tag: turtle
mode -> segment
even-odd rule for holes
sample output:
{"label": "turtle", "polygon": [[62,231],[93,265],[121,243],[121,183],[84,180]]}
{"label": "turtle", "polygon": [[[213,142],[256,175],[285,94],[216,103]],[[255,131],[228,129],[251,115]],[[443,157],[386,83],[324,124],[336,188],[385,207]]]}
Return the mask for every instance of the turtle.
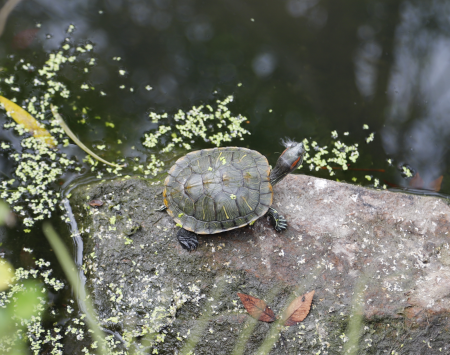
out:
{"label": "turtle", "polygon": [[283,142],[286,148],[278,159],[275,166],[271,171],[267,158],[258,152],[247,148],[237,147],[224,147],[198,150],[191,152],[180,158],[176,162],[170,169],[164,183],[163,197],[164,205],[157,211],[167,211],[180,228],[177,234],[177,238],[182,247],[189,251],[195,250],[198,246],[197,234],[209,235],[219,233],[252,224],[262,216],[267,214],[277,233],[287,229],[287,220],[271,206],[273,201],[273,186],[298,167],[302,162],[305,151],[302,143],[288,140]]}

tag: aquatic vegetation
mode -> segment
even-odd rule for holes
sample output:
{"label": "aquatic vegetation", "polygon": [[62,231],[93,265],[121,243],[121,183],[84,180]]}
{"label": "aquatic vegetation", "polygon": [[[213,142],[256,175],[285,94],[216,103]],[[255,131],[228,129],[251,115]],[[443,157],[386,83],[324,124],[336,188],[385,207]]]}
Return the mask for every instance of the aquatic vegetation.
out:
{"label": "aquatic vegetation", "polygon": [[[343,170],[347,170],[349,161],[355,163],[359,156],[358,147],[358,143],[349,146],[339,141],[333,141],[330,143],[334,146],[330,152],[335,156],[327,157],[329,153],[328,146],[320,147],[316,141],[312,142],[310,147],[308,139],[304,139],[303,143],[306,151],[304,161],[304,163],[309,164],[309,169],[311,170],[319,171],[319,169],[326,168],[329,172],[331,176],[335,175],[332,166],[328,163],[334,163],[340,166]],[[338,135],[336,131],[332,131],[332,138],[337,139]],[[316,153],[312,154],[312,149],[314,149]]]}
{"label": "aquatic vegetation", "polygon": [[[79,172],[87,168],[98,178],[121,176],[125,173],[135,173],[151,178],[165,171],[164,160],[171,159],[176,149],[190,150],[201,142],[207,142],[214,146],[222,146],[234,140],[244,141],[244,136],[251,133],[242,125],[248,119],[241,115],[232,113],[228,107],[234,98],[230,96],[212,103],[170,113],[148,113],[154,128],[144,134],[142,144],[148,154],[146,162],[128,159],[128,167],[122,170],[102,165],[90,155],[81,160],[65,152],[64,147],[68,146],[70,137],[61,126],[61,122],[51,114],[50,108],[59,99],[61,111],[71,109],[79,114],[81,125],[91,118],[99,119],[94,109],[84,106],[77,96],[80,92],[90,95],[97,90],[99,96],[108,95],[103,91],[99,91],[86,80],[75,88],[60,75],[63,67],[75,63],[85,66],[83,72],[88,73],[90,66],[97,65],[93,50],[94,46],[90,43],[72,44],[67,39],[59,49],[49,54],[44,64],[28,63],[21,59],[17,60],[14,71],[2,73],[0,86],[3,95],[12,100],[3,102],[7,112],[14,111],[4,125],[4,129],[13,129],[19,136],[16,142],[1,142],[1,148],[14,163],[14,174],[1,182],[1,197],[10,204],[13,211],[23,217],[23,225],[29,232],[36,221],[48,219],[55,211],[64,196],[60,195],[58,183],[67,172]],[[122,286],[129,280],[130,275],[120,275],[118,282],[106,285],[104,290],[112,306],[108,317],[98,318],[98,325],[110,328],[123,326],[121,333],[122,342],[112,335],[106,337],[104,342],[92,341],[82,351],[87,354],[94,352],[96,348],[104,348],[111,354],[127,354],[122,345],[134,344],[137,337],[149,337],[148,345],[164,341],[164,334],[160,330],[174,322],[177,310],[187,302],[197,302],[205,297],[196,285],[191,285],[188,290],[175,284],[170,290],[162,290],[157,275],[164,272],[163,265],[156,267],[154,275],[142,275],[138,263],[133,262],[134,277],[139,280],[142,290],[127,289]],[[38,353],[49,346],[55,354],[63,354],[62,346],[64,337],[74,336],[79,341],[91,338],[86,315],[77,313],[75,302],[70,300],[63,313],[68,319],[64,325],[56,323],[52,326],[44,326],[41,313],[47,311],[55,317],[57,310],[48,307],[43,294],[60,292],[64,286],[60,281],[50,278],[51,270],[48,263],[40,259],[32,270],[16,269],[12,287],[0,293],[0,308],[8,307],[17,295],[25,290],[26,281],[31,278],[40,280],[44,287],[39,289],[38,304],[32,317],[20,323],[26,328],[15,328],[14,333],[0,339],[0,350],[10,346],[21,337],[30,344],[33,352]],[[346,171],[349,162],[355,163],[359,156],[358,144],[348,145],[338,140],[338,132],[333,130],[331,146],[320,147],[317,142],[304,140],[306,152],[305,160],[311,170],[327,169],[334,176],[332,165],[337,165]],[[150,311],[140,318],[140,327],[124,326],[124,316],[136,317],[133,306],[150,302]],[[93,282],[102,283],[102,277],[94,253],[84,258],[83,271],[93,273]],[[33,116],[38,124],[47,134],[31,134],[14,115],[21,110],[23,117]],[[32,83],[34,90],[27,96],[28,89],[18,79],[20,70],[33,75]],[[93,234],[92,238],[105,238],[107,233],[116,230],[117,220],[111,218],[105,229]],[[132,248],[146,248],[144,244],[138,245],[128,236],[123,236],[123,243]],[[108,145],[100,143],[95,146],[100,152],[108,151]],[[129,71],[121,68],[117,73],[117,77],[126,77]],[[106,129],[115,129],[114,122],[104,122]],[[45,140],[41,136],[52,137],[52,144]],[[152,295],[162,293],[160,298],[152,300]],[[123,162],[125,158],[119,156],[114,160]],[[150,91],[153,87],[146,85],[145,90]],[[74,31],[74,26],[70,26],[68,33]]]}
{"label": "aquatic vegetation", "polygon": [[[58,76],[59,71],[66,62],[73,62],[78,58],[64,53],[71,47],[66,44],[61,49],[49,54],[47,61],[39,68],[38,64],[26,63],[23,59],[19,59],[12,74],[5,71],[6,77],[2,78],[2,93],[12,101],[2,98],[2,107],[13,120],[9,120],[2,126],[6,129],[14,129],[20,137],[20,150],[3,141],[1,147],[15,163],[15,170],[12,177],[1,182],[1,196],[12,208],[15,212],[23,216],[23,227],[32,227],[36,221],[50,217],[57,207],[61,197],[58,191],[57,182],[66,171],[80,171],[83,165],[59,149],[51,149],[56,146],[61,147],[68,144],[68,137],[56,120],[45,118],[48,114],[51,102],[57,95],[66,100],[70,95],[70,91]],[[17,80],[22,71],[35,74],[32,82],[34,87],[33,96],[20,99],[16,96],[29,90],[26,83],[21,83]],[[85,51],[89,50],[90,45],[84,45]]]}
{"label": "aquatic vegetation", "polygon": [[[198,137],[202,138],[205,142],[212,142],[215,146],[219,147],[225,142],[229,142],[236,137],[243,141],[243,135],[251,133],[240,125],[248,119],[242,115],[233,116],[227,105],[233,101],[233,96],[229,96],[222,101],[217,100],[217,108],[215,109],[210,105],[202,105],[198,107],[192,107],[192,109],[186,112],[179,110],[173,117],[173,124],[169,125],[160,125],[157,131],[145,134],[144,146],[152,148],[160,144],[163,136],[166,142],[162,152],[170,152],[176,146],[183,147],[190,150],[192,146],[186,141],[193,142],[192,139]],[[148,115],[154,123],[169,119],[167,113],[159,114],[152,112]],[[168,132],[172,132],[170,138],[166,137]],[[214,130],[213,123],[216,127],[217,133],[213,133]]]}
{"label": "aquatic vegetation", "polygon": [[54,185],[63,173],[68,169],[79,169],[74,160],[69,159],[67,155],[49,148],[46,143],[34,137],[23,138],[21,144],[22,152],[10,152],[10,158],[16,162],[15,177],[11,179],[2,181],[0,184],[2,190],[0,195],[12,208],[15,212],[24,217],[23,224],[26,228],[34,225],[35,221],[50,217],[52,213],[58,205],[60,200],[60,193],[56,190]]}
{"label": "aquatic vegetation", "polygon": [[[91,322],[85,314],[77,309],[76,302],[72,299],[67,300],[67,305],[61,310],[49,303],[46,296],[50,291],[54,296],[64,289],[64,283],[51,276],[50,262],[40,259],[35,261],[35,266],[30,269],[19,268],[15,270],[7,261],[0,259],[0,275],[2,279],[8,275],[9,280],[7,289],[0,290],[0,334],[0,353],[8,353],[12,349],[23,349],[28,343],[33,354],[39,354],[43,351],[51,351],[51,354],[64,355],[64,340],[67,336],[80,341],[92,338],[92,332],[87,325]],[[143,349],[130,350],[129,347],[136,337],[147,337],[147,345],[164,342],[165,333],[158,333],[161,329],[174,322],[176,311],[186,302],[197,302],[205,296],[200,294],[200,289],[193,284],[186,292],[181,291],[181,285],[164,296],[150,302],[154,303],[153,312],[144,316],[140,327],[127,327],[121,334],[121,342],[115,335],[105,335],[101,341],[85,341],[86,346],[82,350],[84,354],[93,354],[97,353],[96,349],[102,349],[101,353],[119,355],[148,353]],[[133,305],[149,301],[153,288],[157,287],[158,269],[154,276],[142,277],[142,283],[147,286],[140,293],[124,290],[120,284],[110,284],[106,291],[110,297],[113,307],[113,316],[106,319],[100,318],[96,320],[99,326],[106,326],[123,322],[124,305],[128,304]],[[24,248],[25,253],[32,253],[32,249]],[[55,321],[61,317],[66,318],[63,322]],[[89,263],[84,265],[89,268],[95,266]],[[54,322],[48,322],[49,318]]]}
{"label": "aquatic vegetation", "polygon": [[[72,97],[72,92],[80,92],[79,88],[69,88],[61,72],[65,65],[77,64],[87,66],[85,72],[89,72],[89,66],[96,65],[92,43],[71,44],[68,36],[59,49],[49,54],[47,59],[43,64],[29,63],[22,59],[16,60],[11,56],[16,62],[12,71],[5,70],[0,78],[0,86],[3,95],[9,98],[0,97],[1,107],[5,109],[8,117],[13,117],[2,126],[6,129],[14,129],[19,136],[21,149],[17,151],[17,144],[1,142],[0,149],[9,155],[15,166],[13,175],[0,182],[1,188],[0,195],[12,208],[15,212],[23,216],[23,224],[28,232],[35,222],[51,216],[61,199],[57,182],[68,172],[77,172],[87,167],[99,179],[109,176],[122,176],[122,171],[118,164],[111,164],[100,158],[103,163],[113,165],[113,168],[106,167],[94,160],[92,151],[81,161],[66,154],[63,148],[69,145],[69,136],[63,128],[64,124],[50,113],[50,108],[55,99],[61,98],[66,100]],[[230,96],[222,100],[218,100],[215,110],[210,105],[194,107],[186,113],[180,110],[170,118],[168,114],[149,113],[150,119],[159,124],[156,128],[145,134],[143,146],[150,149],[146,163],[139,163],[133,160],[128,162],[128,170],[149,177],[154,177],[165,169],[161,154],[168,153],[175,147],[190,150],[198,137],[217,146],[238,138],[242,140],[244,134],[250,134],[240,125],[247,119],[239,115],[232,115],[227,106],[234,98]],[[92,110],[78,102],[78,98],[69,104],[74,111],[80,112],[82,118],[79,123],[84,124],[89,117]],[[33,76],[32,80],[22,83],[19,79],[22,71]],[[89,93],[96,88],[90,84],[84,83],[81,88]],[[23,93],[29,92],[30,81],[34,88],[30,97],[23,97]],[[122,76],[128,72],[122,68],[117,75]],[[70,25],[67,32],[72,33],[76,27]],[[104,122],[107,127],[114,128],[114,123]],[[96,149],[105,150],[106,146],[99,144]],[[152,90],[149,85],[145,90]],[[116,159],[124,161],[121,156]],[[113,59],[119,61],[119,56]]]}
{"label": "aquatic vegetation", "polygon": [[[71,24],[67,31],[69,37],[64,40],[60,48],[50,53],[43,63],[31,63],[21,59],[9,58],[15,62],[13,71],[4,70],[0,75],[0,88],[4,97],[11,99],[2,101],[5,109],[15,121],[8,118],[4,125],[4,129],[13,129],[20,137],[21,150],[17,150],[17,145],[2,141],[0,147],[15,163],[14,173],[1,181],[0,196],[10,204],[13,210],[24,218],[24,228],[30,228],[37,221],[51,216],[61,199],[57,183],[68,172],[76,173],[86,168],[99,179],[107,177],[122,176],[127,173],[140,174],[147,178],[153,178],[166,170],[164,161],[173,158],[174,149],[190,150],[201,142],[207,142],[214,146],[222,146],[234,140],[243,140],[250,132],[242,126],[248,119],[240,114],[233,114],[229,108],[234,99],[232,95],[211,104],[195,106],[188,110],[161,113],[149,112],[149,119],[155,124],[151,130],[144,133],[142,144],[147,154],[145,161],[128,158],[126,169],[121,169],[117,166],[124,163],[126,157],[116,156],[117,164],[111,163],[112,167],[107,167],[92,158],[92,151],[81,160],[70,156],[63,149],[69,145],[69,137],[62,127],[63,123],[51,114],[50,109],[56,99],[73,100],[64,105],[58,104],[61,112],[71,108],[80,117],[79,124],[83,124],[91,118],[101,119],[94,110],[82,104],[82,95],[107,95],[104,91],[99,92],[85,77],[82,87],[71,87],[62,73],[64,66],[76,64],[84,69],[87,74],[92,66],[99,65],[94,52],[94,45],[90,43],[74,43],[70,37],[75,28]],[[357,143],[349,145],[338,140],[338,131],[332,131],[332,144],[321,147],[314,141],[304,140],[306,152],[304,163],[312,171],[327,169],[331,177],[335,174],[336,165],[343,170],[347,170],[349,163],[355,163],[359,156]],[[126,68],[119,68],[116,73],[118,79],[125,78],[130,71]],[[112,154],[106,144],[96,144],[96,149]],[[26,82],[19,80],[22,72],[33,77]],[[104,122],[106,127],[115,128],[113,122]],[[374,137],[373,132],[366,141],[372,141]],[[119,62],[122,58],[114,56],[113,60]],[[153,88],[148,84],[144,89],[148,91]],[[48,145],[39,142],[40,136]],[[29,136],[30,129],[35,131],[34,135]],[[33,89],[31,92],[28,84],[32,83]],[[369,129],[366,124],[362,129]],[[347,137],[348,132],[342,134]],[[58,147],[54,151],[51,147]]]}
{"label": "aquatic vegetation", "polygon": [[[13,349],[17,351],[21,349],[28,343],[33,353],[38,354],[42,348],[48,346],[53,349],[53,354],[63,354],[62,334],[59,334],[61,327],[55,324],[54,329],[46,329],[43,325],[43,312],[47,310],[48,303],[46,295],[49,291],[54,292],[60,291],[65,286],[62,282],[55,278],[51,277],[52,270],[49,268],[50,263],[40,259],[35,262],[35,267],[27,270],[21,267],[12,272],[14,276],[10,279],[9,288],[0,292],[0,314],[4,316],[0,318],[0,329],[4,328],[0,334],[0,353],[8,353]],[[5,267],[10,271],[14,269],[4,260],[0,259],[0,269]],[[24,252],[32,253],[32,250],[24,248]],[[55,315],[55,310],[53,309],[50,314]]]}

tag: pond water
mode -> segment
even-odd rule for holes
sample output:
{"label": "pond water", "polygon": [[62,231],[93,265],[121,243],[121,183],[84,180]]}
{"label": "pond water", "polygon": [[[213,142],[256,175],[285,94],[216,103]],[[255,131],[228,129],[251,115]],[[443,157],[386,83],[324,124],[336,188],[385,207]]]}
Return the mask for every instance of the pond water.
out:
{"label": "pond water", "polygon": [[[448,197],[450,193],[449,155],[450,121],[450,3],[443,0],[412,1],[308,0],[258,1],[226,0],[210,1],[188,0],[82,0],[62,1],[37,0],[20,2],[9,16],[0,41],[0,94],[26,108],[33,97],[43,98],[48,88],[47,80],[55,80],[65,85],[69,95],[51,94],[48,100],[58,107],[66,122],[81,141],[105,159],[114,162],[126,161],[128,165],[123,174],[139,174],[152,155],[165,163],[156,177],[161,177],[174,160],[187,152],[186,146],[175,146],[171,152],[161,153],[173,136],[165,134],[154,147],[144,146],[145,135],[165,125],[175,131],[173,115],[180,110],[189,111],[193,106],[210,105],[214,108],[231,94],[235,98],[227,105],[233,116],[243,115],[241,126],[250,133],[221,144],[243,146],[262,152],[273,165],[283,148],[279,142],[283,138],[314,141],[331,152],[334,142],[340,141],[349,146],[358,143],[359,159],[348,162],[348,170],[329,162],[333,175],[325,168],[317,170],[304,163],[300,173],[374,187],[437,195]],[[21,250],[24,246],[34,250],[33,256],[57,263],[43,235],[39,220],[25,233],[18,213],[16,227],[0,231],[0,251],[16,268],[31,263]],[[76,162],[59,176],[50,188],[63,194],[86,179],[107,178],[115,176],[101,165],[92,173],[90,163],[82,161],[86,154],[71,141],[57,148]],[[11,128],[0,131],[0,140],[13,146],[0,154],[2,181],[14,178],[17,164],[11,157],[11,152],[20,151],[21,138]],[[69,59],[50,79],[39,72],[51,54],[60,52]],[[59,207],[51,213],[51,222],[70,244],[70,224],[62,222]],[[185,140],[192,150],[213,147],[212,141],[195,137]],[[41,113],[48,128],[52,117],[48,105]],[[11,121],[2,110],[0,120],[3,124]],[[148,116],[153,112],[162,115],[158,122]],[[208,133],[219,133],[220,127],[213,126]],[[63,279],[62,271],[54,267],[55,275]],[[404,167],[408,167],[411,176],[405,177]]]}

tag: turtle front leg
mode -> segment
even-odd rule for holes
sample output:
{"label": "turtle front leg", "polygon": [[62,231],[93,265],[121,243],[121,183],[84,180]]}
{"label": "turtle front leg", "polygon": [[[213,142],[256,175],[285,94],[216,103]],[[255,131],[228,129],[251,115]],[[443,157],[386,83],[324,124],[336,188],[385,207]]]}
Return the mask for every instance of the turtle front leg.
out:
{"label": "turtle front leg", "polygon": [[268,215],[271,222],[277,232],[279,232],[284,231],[287,227],[287,222],[284,216],[280,215],[277,210],[273,209],[275,208],[270,207],[268,211]]}
{"label": "turtle front leg", "polygon": [[183,248],[189,251],[193,251],[197,248],[199,243],[198,244],[197,236],[196,234],[190,231],[189,231],[182,228],[178,231],[177,236],[177,238],[179,242],[182,247]]}
{"label": "turtle front leg", "polygon": [[165,205],[162,205],[162,206],[156,209],[154,209],[154,211],[161,212],[165,211],[167,208]]}

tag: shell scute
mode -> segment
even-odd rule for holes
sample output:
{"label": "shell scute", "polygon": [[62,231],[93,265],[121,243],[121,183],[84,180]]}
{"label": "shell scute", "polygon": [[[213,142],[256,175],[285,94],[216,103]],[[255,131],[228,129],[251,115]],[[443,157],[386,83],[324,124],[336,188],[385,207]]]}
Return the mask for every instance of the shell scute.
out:
{"label": "shell scute", "polygon": [[267,206],[260,203],[259,203],[255,210],[255,212],[258,216],[259,215],[266,213],[268,209],[270,206],[267,205]]}
{"label": "shell scute", "polygon": [[206,173],[211,166],[210,155],[205,155],[207,156],[202,156],[192,161],[191,167],[193,172],[199,174]]}
{"label": "shell scute", "polygon": [[209,234],[209,223],[204,221],[198,220],[197,219],[197,224],[196,224],[194,232],[198,234]]}
{"label": "shell scute", "polygon": [[191,174],[187,179],[186,184],[185,182],[184,188],[186,195],[188,195],[191,200],[195,202],[202,196],[204,195],[203,186],[202,176],[198,174]]}
{"label": "shell scute", "polygon": [[244,186],[250,189],[258,190],[260,189],[261,181],[261,175],[256,167],[248,167],[243,170],[243,186]]}
{"label": "shell scute", "polygon": [[184,168],[190,165],[190,158],[189,160],[188,155],[187,155],[177,160],[176,165],[181,166],[179,167]]}
{"label": "shell scute", "polygon": [[193,217],[189,216],[185,216],[184,221],[184,223],[181,223],[183,228],[190,231],[195,231],[195,227],[197,223],[197,220]]}
{"label": "shell scute", "polygon": [[169,213],[184,229],[192,231],[198,234],[212,234],[244,226],[256,220],[266,213],[272,203],[273,193],[269,178],[270,168],[266,158],[259,153],[245,148],[230,147],[207,149],[189,153],[177,161],[171,168],[168,176],[165,180],[164,201]]}
{"label": "shell scute", "polygon": [[195,206],[196,210],[194,216],[197,220],[202,221],[209,222],[214,220],[216,215],[215,208],[214,200],[208,196],[204,195],[196,202]]}
{"label": "shell scute", "polygon": [[261,182],[260,187],[260,193],[261,195],[266,194],[273,194],[273,190],[271,185],[270,182]]}
{"label": "shell scute", "polygon": [[202,156],[202,152],[201,150],[199,151],[194,151],[190,153],[185,156],[189,161],[190,162],[189,165],[192,165],[192,162],[198,158]]}
{"label": "shell scute", "polygon": [[231,198],[229,194],[222,192],[215,197],[214,201],[216,209],[216,220],[221,221],[232,220],[239,216],[239,211],[237,208],[235,200]]}
{"label": "shell scute", "polygon": [[235,221],[233,220],[229,220],[227,221],[223,221],[221,222],[222,228],[223,230],[227,230],[232,229],[236,227]]}

